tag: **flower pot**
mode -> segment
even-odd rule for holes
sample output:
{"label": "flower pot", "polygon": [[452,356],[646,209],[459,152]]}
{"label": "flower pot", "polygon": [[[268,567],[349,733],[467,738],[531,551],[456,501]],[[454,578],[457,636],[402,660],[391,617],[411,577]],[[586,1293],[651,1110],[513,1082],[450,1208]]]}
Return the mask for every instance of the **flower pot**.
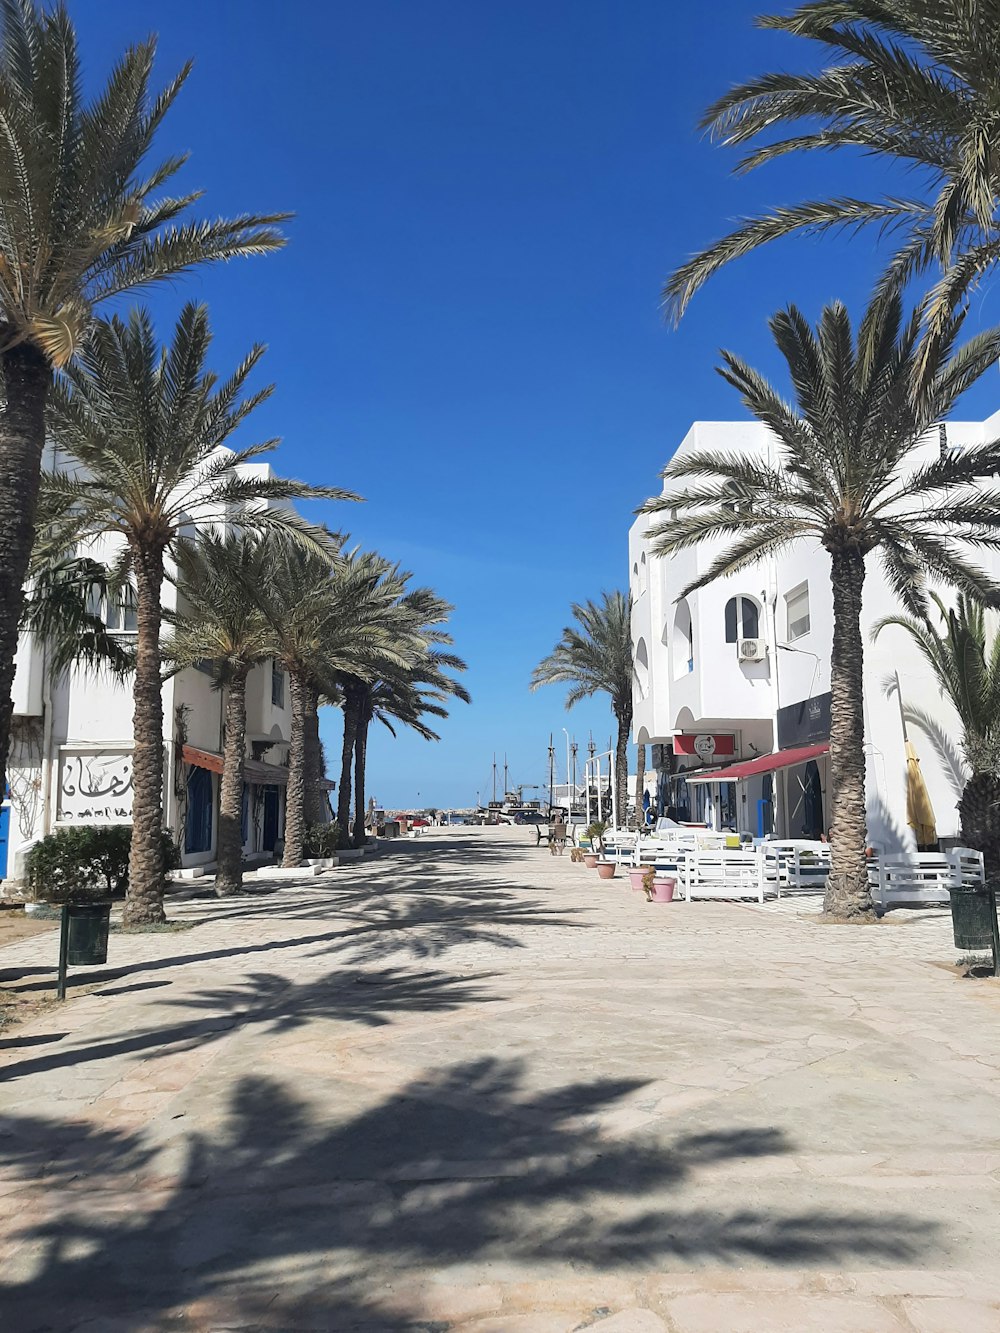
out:
{"label": "flower pot", "polygon": [[65,909],[67,921],[67,963],[74,966],[102,964],[107,962],[109,927],[111,902],[102,903],[68,904]]}
{"label": "flower pot", "polygon": [[993,946],[991,914],[992,907],[989,893],[983,889],[977,890],[964,888],[949,890],[955,948],[963,952],[990,953]]}
{"label": "flower pot", "polygon": [[611,880],[616,876],[617,866],[614,862],[598,862],[597,866],[599,877],[604,880]]}
{"label": "flower pot", "polygon": [[676,877],[663,877],[654,877],[653,886],[649,901],[658,902],[672,902],[677,883]]}
{"label": "flower pot", "polygon": [[583,857],[585,866],[589,869],[597,868],[599,863],[599,856],[595,853],[588,853]]}
{"label": "flower pot", "polygon": [[643,882],[643,878],[646,872],[646,868],[629,868],[628,875],[631,887],[635,892],[643,892],[644,888]]}

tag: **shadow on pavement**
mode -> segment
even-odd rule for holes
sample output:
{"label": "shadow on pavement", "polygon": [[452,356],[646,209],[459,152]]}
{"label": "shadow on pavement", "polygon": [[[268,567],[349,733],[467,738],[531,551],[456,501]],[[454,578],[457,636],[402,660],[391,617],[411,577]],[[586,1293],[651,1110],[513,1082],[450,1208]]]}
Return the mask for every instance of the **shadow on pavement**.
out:
{"label": "shadow on pavement", "polygon": [[[737,1205],[725,1171],[698,1182],[699,1171],[730,1161],[787,1154],[795,1145],[771,1127],[625,1141],[595,1138],[593,1117],[644,1086],[642,1080],[584,1082],[547,1091],[527,1088],[521,1064],[483,1059],[433,1072],[367,1105],[308,1104],[275,1079],[247,1076],[235,1087],[223,1122],[215,1130],[156,1127],[160,1143],[179,1151],[182,1163],[166,1190],[147,1135],[8,1116],[0,1140],[0,1164],[20,1178],[45,1177],[49,1217],[19,1226],[27,1251],[14,1250],[1,1273],[0,1296],[9,1326],[22,1333],[99,1318],[111,1325],[209,1327],[238,1322],[252,1327],[407,1330],[449,1327],[427,1322],[406,1282],[415,1274],[480,1263],[482,1270],[454,1271],[448,1279],[473,1285],[494,1265],[542,1278],[555,1262],[581,1273],[663,1270],[673,1263],[837,1265],[908,1264],[935,1250],[937,1225],[892,1212],[782,1211]],[[708,1205],[686,1209],[679,1190],[689,1183],[711,1191]],[[142,1181],[161,1188],[144,1194]]]}

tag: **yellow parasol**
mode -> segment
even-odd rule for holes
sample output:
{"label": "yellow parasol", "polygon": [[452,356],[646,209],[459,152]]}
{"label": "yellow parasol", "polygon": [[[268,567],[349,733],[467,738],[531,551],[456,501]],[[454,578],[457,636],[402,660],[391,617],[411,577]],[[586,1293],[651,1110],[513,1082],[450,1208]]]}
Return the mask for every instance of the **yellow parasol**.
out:
{"label": "yellow parasol", "polygon": [[896,682],[905,747],[907,791],[907,823],[913,829],[918,847],[924,847],[938,842],[934,811],[917,753],[907,734],[897,671]]}

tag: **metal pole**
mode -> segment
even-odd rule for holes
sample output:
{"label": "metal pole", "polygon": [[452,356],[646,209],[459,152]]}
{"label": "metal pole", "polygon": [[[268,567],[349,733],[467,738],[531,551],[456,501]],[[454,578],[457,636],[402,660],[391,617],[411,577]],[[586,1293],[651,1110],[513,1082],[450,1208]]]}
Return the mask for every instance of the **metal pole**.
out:
{"label": "metal pole", "polygon": [[617,832],[619,825],[618,821],[617,798],[617,777],[616,764],[617,756],[614,752],[609,750],[609,768],[614,776],[611,788],[612,814],[612,823],[613,829]]}
{"label": "metal pole", "polygon": [[991,887],[988,891],[988,897],[990,908],[990,913],[992,937],[993,967],[993,976],[1000,976],[1000,926],[997,915],[997,897],[995,887]]}
{"label": "metal pole", "polygon": [[567,789],[566,793],[567,821],[572,805],[569,788],[570,778],[570,739],[568,731],[564,726],[563,730],[566,737],[566,781]]}
{"label": "metal pole", "polygon": [[596,756],[595,760],[597,767],[597,785],[598,821],[603,823],[603,800],[601,786],[602,788],[601,756]]}
{"label": "metal pole", "polygon": [[61,916],[57,984],[57,999],[61,1001],[65,999],[66,993],[69,921],[69,912],[68,905],[64,904],[61,909]]}
{"label": "metal pole", "polygon": [[550,818],[554,803],[554,755],[553,734],[550,732],[550,739],[548,749],[549,766]]}

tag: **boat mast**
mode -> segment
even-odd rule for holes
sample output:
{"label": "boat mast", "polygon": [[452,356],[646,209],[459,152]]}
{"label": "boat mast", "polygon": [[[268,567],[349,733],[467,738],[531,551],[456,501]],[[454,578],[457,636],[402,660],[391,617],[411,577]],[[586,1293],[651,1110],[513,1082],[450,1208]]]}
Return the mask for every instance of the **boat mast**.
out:
{"label": "boat mast", "polygon": [[496,789],[497,767],[495,751],[493,755],[492,774],[492,801],[495,806],[496,800]]}

